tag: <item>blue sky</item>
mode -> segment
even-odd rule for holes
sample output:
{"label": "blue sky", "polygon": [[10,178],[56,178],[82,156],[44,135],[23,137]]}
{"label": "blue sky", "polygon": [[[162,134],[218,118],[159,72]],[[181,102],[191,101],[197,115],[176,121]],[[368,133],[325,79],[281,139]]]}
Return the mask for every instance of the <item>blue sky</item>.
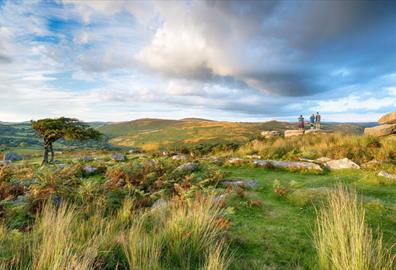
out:
{"label": "blue sky", "polygon": [[396,6],[392,1],[150,1],[73,1],[69,0],[45,1],[16,1],[0,0],[0,121],[20,121],[48,117],[67,116],[89,121],[123,121],[146,117],[165,118],[203,117],[212,119],[242,121],[293,120],[299,115],[320,111],[324,120],[350,122],[375,121],[384,113],[395,110],[396,100]]}

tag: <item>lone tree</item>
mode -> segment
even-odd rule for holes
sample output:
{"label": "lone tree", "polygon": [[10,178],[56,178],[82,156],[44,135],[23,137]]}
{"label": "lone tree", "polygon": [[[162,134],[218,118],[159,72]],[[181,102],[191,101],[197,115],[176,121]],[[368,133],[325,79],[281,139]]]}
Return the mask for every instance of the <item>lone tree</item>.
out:
{"label": "lone tree", "polygon": [[96,140],[100,139],[102,134],[98,131],[90,127],[86,124],[82,122],[77,119],[61,117],[62,118],[52,119],[48,118],[35,121],[32,121],[32,128],[43,138],[44,148],[44,155],[42,164],[48,163],[49,152],[51,152],[51,158],[50,163],[54,162],[54,156],[53,143],[59,139],[83,141],[92,139]]}

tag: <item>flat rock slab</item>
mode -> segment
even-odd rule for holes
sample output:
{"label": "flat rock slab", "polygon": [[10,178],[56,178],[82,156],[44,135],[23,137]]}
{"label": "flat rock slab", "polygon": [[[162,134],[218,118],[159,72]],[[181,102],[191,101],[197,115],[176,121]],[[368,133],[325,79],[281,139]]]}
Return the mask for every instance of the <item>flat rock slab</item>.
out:
{"label": "flat rock slab", "polygon": [[396,175],[388,173],[384,171],[380,171],[378,174],[378,176],[383,177],[390,179],[396,179]]}
{"label": "flat rock slab", "polygon": [[292,169],[306,169],[311,170],[322,171],[322,168],[317,164],[309,162],[286,161],[268,160],[255,160],[253,163],[256,165],[266,167],[270,167]]}
{"label": "flat rock slab", "polygon": [[330,161],[333,159],[326,157],[319,157],[321,158],[317,158],[315,161],[315,162],[320,163],[325,163]]}
{"label": "flat rock slab", "polygon": [[285,130],[284,135],[284,137],[302,136],[304,133],[304,131],[302,130]]}
{"label": "flat rock slab", "polygon": [[253,179],[227,179],[223,181],[223,184],[228,187],[230,186],[233,187],[253,188],[257,187],[258,183],[257,180]]}
{"label": "flat rock slab", "polygon": [[392,112],[390,113],[389,113],[381,117],[378,121],[380,124],[396,124],[396,112]]}
{"label": "flat rock slab", "polygon": [[364,133],[366,135],[381,137],[381,136],[385,136],[393,134],[396,134],[396,124],[385,124],[378,126],[369,128],[365,128]]}
{"label": "flat rock slab", "polygon": [[343,158],[345,159],[333,160],[329,161],[325,163],[325,167],[329,169],[329,170],[333,170],[352,169],[360,169],[360,166],[347,158]]}

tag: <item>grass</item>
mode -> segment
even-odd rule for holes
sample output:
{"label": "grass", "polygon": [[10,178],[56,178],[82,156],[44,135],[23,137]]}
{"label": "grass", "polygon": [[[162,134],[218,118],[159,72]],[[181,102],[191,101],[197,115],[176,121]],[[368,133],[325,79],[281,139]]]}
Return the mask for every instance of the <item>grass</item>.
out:
{"label": "grass", "polygon": [[269,140],[260,141],[256,140],[240,148],[236,153],[238,156],[245,156],[249,154],[258,154],[265,159],[275,159],[296,160],[300,158],[304,158],[313,159],[321,157],[328,157],[334,159],[348,158],[360,164],[368,162],[372,160],[385,161],[392,160],[396,155],[396,141],[367,136],[359,136],[348,134],[335,133],[333,134],[323,134],[319,135],[309,134],[302,137],[280,138]]}
{"label": "grass", "polygon": [[342,186],[340,186],[328,194],[328,199],[319,212],[316,223],[316,228],[314,236],[315,247],[318,254],[320,268],[326,270],[342,270],[346,269],[351,270],[389,270],[394,269],[393,265],[394,258],[383,245],[381,234],[375,240],[371,229],[367,227],[365,220],[365,211],[363,205],[359,200],[356,193],[347,189]]}
{"label": "grass", "polygon": [[[373,228],[379,228],[383,233],[384,246],[390,247],[396,240],[396,221],[395,217],[396,209],[396,184],[388,185],[368,184],[362,180],[368,172],[361,171],[344,171],[319,175],[260,168],[236,167],[222,169],[231,178],[256,179],[260,185],[254,190],[244,190],[244,197],[239,197],[235,190],[229,195],[228,208],[231,213],[229,216],[231,221],[230,236],[232,250],[236,251],[232,269],[318,269],[317,258],[312,240],[312,232],[315,226],[316,214],[315,208],[321,205],[326,194],[330,190],[336,185],[341,183],[355,189],[363,198],[366,211],[366,223]],[[282,186],[289,189],[287,195],[280,197],[274,190],[274,180],[278,180]],[[315,196],[315,200],[306,201],[305,195],[296,201],[291,198],[295,192]],[[248,203],[252,200],[261,200],[262,206],[253,206]]]}

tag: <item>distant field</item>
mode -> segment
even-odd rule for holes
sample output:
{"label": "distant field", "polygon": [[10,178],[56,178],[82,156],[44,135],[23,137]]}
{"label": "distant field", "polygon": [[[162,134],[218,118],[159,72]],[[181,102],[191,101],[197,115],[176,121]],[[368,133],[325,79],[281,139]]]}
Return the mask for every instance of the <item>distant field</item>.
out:
{"label": "distant field", "polygon": [[[133,121],[109,124],[98,129],[110,138],[110,143],[114,145],[126,147],[138,147],[147,150],[155,150],[163,148],[170,149],[202,143],[243,143],[259,136],[260,132],[264,130],[279,130],[296,129],[296,123],[281,122],[275,121],[250,123],[242,122],[220,122],[201,119],[163,120],[161,119],[141,119]],[[361,134],[364,128],[362,125],[354,124],[324,124],[324,129],[356,134]]]}

